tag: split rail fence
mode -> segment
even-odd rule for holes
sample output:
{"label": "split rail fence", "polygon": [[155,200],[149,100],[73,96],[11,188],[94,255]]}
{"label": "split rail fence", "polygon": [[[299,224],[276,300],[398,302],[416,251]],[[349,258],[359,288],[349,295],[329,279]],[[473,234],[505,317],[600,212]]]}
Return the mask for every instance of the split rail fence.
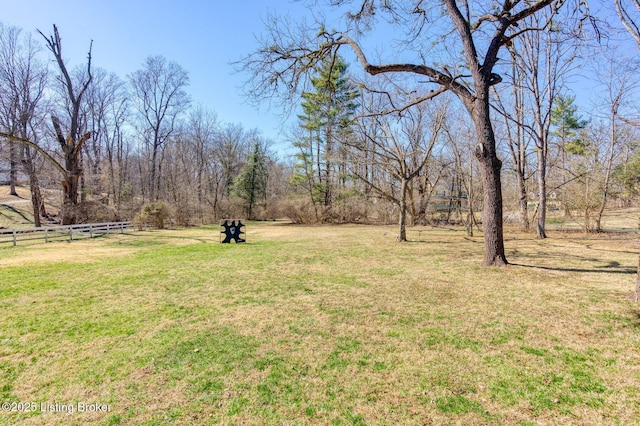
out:
{"label": "split rail fence", "polygon": [[132,222],[127,221],[125,222],[113,222],[59,226],[49,226],[37,228],[0,229],[0,246],[7,244],[11,244],[15,247],[20,242],[42,240],[46,243],[53,241],[73,241],[74,239],[89,238],[93,238],[94,236],[105,235],[112,233],[124,233],[125,230],[133,228]]}

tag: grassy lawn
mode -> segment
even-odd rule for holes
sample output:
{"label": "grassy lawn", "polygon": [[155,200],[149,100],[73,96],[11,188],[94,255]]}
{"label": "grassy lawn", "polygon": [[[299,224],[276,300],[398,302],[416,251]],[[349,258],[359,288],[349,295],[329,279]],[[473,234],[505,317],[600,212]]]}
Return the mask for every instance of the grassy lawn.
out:
{"label": "grassy lawn", "polygon": [[0,424],[66,425],[71,424],[330,424],[335,425],[396,424],[586,424],[640,424],[640,306],[628,298],[635,286],[638,246],[633,234],[615,235],[552,234],[552,238],[540,242],[530,235],[508,234],[506,244],[511,267],[481,269],[482,237],[467,238],[464,232],[432,229],[421,233],[419,242],[394,243],[395,228],[370,226],[304,227],[273,223],[249,224],[247,244],[218,245],[217,228],[139,232],[80,241],[0,248],[0,402],[35,402],[33,412],[0,412]]}

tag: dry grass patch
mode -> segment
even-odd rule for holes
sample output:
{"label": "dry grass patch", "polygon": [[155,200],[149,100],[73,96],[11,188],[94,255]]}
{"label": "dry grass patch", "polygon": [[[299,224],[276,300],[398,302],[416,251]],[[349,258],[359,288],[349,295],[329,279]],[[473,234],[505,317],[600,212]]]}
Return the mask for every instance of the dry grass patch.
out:
{"label": "dry grass patch", "polygon": [[[58,424],[94,422],[105,424],[589,424],[633,424],[640,415],[640,309],[627,298],[634,286],[638,247],[631,235],[597,236],[558,234],[543,242],[522,234],[510,235],[506,244],[511,265],[505,269],[481,268],[483,239],[466,237],[465,232],[431,229],[420,234],[421,242],[394,243],[395,228],[367,226],[303,227],[271,223],[249,224],[247,245],[219,245],[217,227],[141,233],[59,245],[79,258],[100,252],[91,262],[54,261],[0,264],[0,309],[9,314],[0,321],[0,388],[3,401],[96,402],[111,405],[110,413],[62,415],[58,413],[8,414],[0,417],[0,423]],[[36,247],[20,249],[26,255]]]}

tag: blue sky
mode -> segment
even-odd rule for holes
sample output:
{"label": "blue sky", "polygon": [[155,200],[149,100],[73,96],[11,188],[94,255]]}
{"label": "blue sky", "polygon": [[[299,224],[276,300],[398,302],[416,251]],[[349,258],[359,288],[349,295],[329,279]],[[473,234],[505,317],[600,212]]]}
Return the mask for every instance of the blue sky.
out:
{"label": "blue sky", "polygon": [[257,47],[256,37],[264,30],[263,20],[268,13],[297,14],[304,10],[299,2],[284,0],[197,1],[193,0],[169,1],[165,0],[0,0],[0,21],[33,33],[39,28],[45,35],[51,34],[53,23],[57,25],[62,38],[63,53],[70,66],[84,64],[90,41],[93,40],[93,65],[114,72],[123,78],[141,67],[145,58],[151,55],[161,55],[180,64],[190,75],[190,94],[195,102],[216,111],[221,122],[242,123],[247,129],[258,128],[268,137],[278,142],[282,119],[277,111],[270,111],[267,105],[258,109],[246,103],[240,89],[244,76],[235,72],[230,63],[239,59]]}
{"label": "blue sky", "polygon": [[[279,152],[287,151],[288,143],[280,136],[283,132],[282,117],[277,110],[270,110],[266,102],[259,110],[247,103],[240,88],[246,76],[235,72],[231,64],[257,48],[256,38],[265,30],[264,20],[269,14],[299,16],[309,14],[304,2],[293,0],[180,0],[0,0],[1,20],[4,24],[17,26],[34,33],[37,28],[50,35],[54,22],[58,27],[62,38],[64,56],[70,66],[84,64],[90,41],[93,40],[93,64],[124,77],[141,67],[145,58],[151,55],[161,55],[179,64],[191,74],[189,91],[195,103],[216,111],[220,120],[227,123],[242,123],[246,129],[259,128],[266,137],[273,139]],[[590,108],[587,94],[593,95],[593,90],[584,90],[585,82],[578,82],[576,93],[583,112]],[[592,10],[601,7],[601,0],[589,1]],[[389,41],[387,37],[384,44],[388,47]]]}

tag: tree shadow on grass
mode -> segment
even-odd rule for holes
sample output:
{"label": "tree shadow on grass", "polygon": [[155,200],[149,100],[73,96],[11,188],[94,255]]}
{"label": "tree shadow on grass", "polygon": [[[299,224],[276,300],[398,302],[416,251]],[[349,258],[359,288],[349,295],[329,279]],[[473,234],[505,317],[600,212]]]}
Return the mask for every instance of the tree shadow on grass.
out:
{"label": "tree shadow on grass", "polygon": [[[604,266],[600,266],[593,268],[578,268],[558,267],[554,267],[539,265],[529,265],[517,263],[510,263],[510,265],[522,267],[526,268],[547,270],[565,272],[588,273],[622,274],[636,274],[637,272],[636,267],[620,267],[619,262],[609,262],[609,264]],[[611,269],[613,268],[620,268],[618,269]]]}
{"label": "tree shadow on grass", "polygon": [[[33,222],[33,219],[29,219],[23,212],[10,205],[6,204],[0,203],[0,208],[5,208],[9,211],[19,216],[24,220],[28,222]],[[9,219],[13,219],[11,217],[0,210],[0,214],[5,217]]]}

